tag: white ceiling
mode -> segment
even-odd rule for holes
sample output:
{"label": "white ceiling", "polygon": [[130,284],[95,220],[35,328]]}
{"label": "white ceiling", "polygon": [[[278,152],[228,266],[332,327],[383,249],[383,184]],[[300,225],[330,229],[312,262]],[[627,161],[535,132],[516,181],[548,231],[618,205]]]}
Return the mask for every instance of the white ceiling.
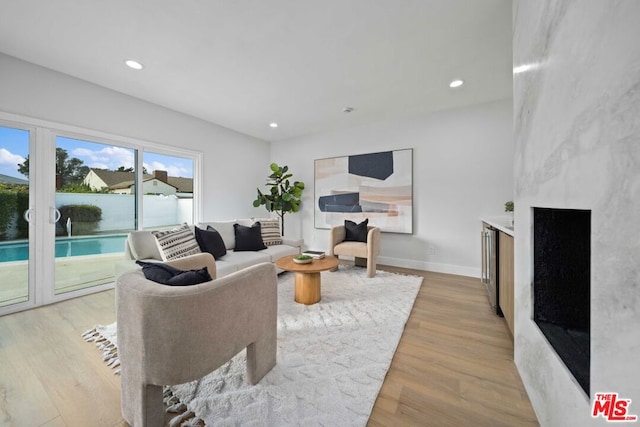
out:
{"label": "white ceiling", "polygon": [[[512,96],[511,0],[97,0],[0,0],[0,52],[269,141],[275,141],[369,122],[486,102]],[[130,57],[144,63],[145,69],[135,73],[122,63]],[[447,84],[456,77],[465,80],[465,86],[453,91]],[[350,115],[341,112],[347,105],[356,108]],[[280,124],[276,130],[268,126],[274,121]]]}

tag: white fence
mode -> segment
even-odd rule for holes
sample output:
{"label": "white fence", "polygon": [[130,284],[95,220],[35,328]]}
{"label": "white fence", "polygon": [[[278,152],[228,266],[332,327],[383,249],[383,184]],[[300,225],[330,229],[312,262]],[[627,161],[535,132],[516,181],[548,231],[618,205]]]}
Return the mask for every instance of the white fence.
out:
{"label": "white fence", "polygon": [[[102,219],[99,223],[96,231],[100,233],[115,231],[131,230],[135,228],[135,195],[84,193],[56,193],[56,208],[60,209],[63,205],[82,204],[94,205],[102,208]],[[150,228],[183,223],[193,223],[193,199],[180,199],[174,196],[154,195],[143,195],[143,224],[145,228]],[[73,218],[71,220],[73,227]]]}

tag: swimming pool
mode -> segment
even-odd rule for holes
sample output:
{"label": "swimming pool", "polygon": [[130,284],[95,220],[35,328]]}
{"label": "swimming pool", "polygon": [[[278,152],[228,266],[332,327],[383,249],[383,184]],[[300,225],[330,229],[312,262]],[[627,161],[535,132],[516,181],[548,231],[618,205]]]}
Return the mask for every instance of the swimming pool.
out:
{"label": "swimming pool", "polygon": [[[56,238],[55,247],[55,258],[124,252],[124,242],[127,236],[125,233],[121,235],[112,235],[64,238]],[[28,260],[28,244],[25,240],[20,242],[0,243],[0,262],[17,261]]]}

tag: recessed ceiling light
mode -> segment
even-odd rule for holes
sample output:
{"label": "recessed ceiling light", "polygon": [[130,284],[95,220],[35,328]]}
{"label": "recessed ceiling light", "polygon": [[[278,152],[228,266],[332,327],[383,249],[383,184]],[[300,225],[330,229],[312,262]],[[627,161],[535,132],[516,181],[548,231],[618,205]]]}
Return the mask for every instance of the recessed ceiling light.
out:
{"label": "recessed ceiling light", "polygon": [[135,70],[141,70],[145,67],[139,62],[134,60],[126,60],[125,63],[127,66]]}
{"label": "recessed ceiling light", "polygon": [[458,79],[450,82],[449,86],[452,88],[456,88],[461,86],[465,83],[463,82],[465,81]]}
{"label": "recessed ceiling light", "polygon": [[273,122],[268,125],[272,128],[277,128],[278,126],[278,124],[274,122]]}
{"label": "recessed ceiling light", "polygon": [[345,107],[343,110],[344,113],[349,113],[354,111],[354,108],[352,107]]}

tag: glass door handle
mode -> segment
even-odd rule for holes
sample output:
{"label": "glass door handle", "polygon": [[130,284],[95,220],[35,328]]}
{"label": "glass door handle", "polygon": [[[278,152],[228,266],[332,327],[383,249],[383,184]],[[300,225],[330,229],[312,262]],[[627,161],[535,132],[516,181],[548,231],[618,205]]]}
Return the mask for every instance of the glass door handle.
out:
{"label": "glass door handle", "polygon": [[29,208],[24,212],[23,217],[26,222],[29,223],[31,222],[32,213],[34,209],[33,208]]}
{"label": "glass door handle", "polygon": [[54,224],[58,222],[61,216],[61,214],[59,210],[55,208],[50,207],[49,209],[50,215],[50,220],[49,220],[51,224]]}

